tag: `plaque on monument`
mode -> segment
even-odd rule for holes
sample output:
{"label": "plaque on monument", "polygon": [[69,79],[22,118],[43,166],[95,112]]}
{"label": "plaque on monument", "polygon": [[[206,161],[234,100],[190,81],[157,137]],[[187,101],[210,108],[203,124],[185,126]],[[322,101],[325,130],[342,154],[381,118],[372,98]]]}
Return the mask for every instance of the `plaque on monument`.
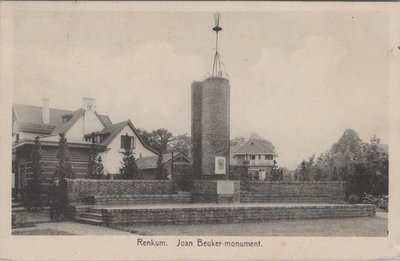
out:
{"label": "plaque on monument", "polygon": [[217,181],[217,194],[234,194],[235,190],[234,189],[234,182],[230,181]]}
{"label": "plaque on monument", "polygon": [[226,161],[225,157],[224,157],[219,156],[215,157],[215,174],[226,174]]}

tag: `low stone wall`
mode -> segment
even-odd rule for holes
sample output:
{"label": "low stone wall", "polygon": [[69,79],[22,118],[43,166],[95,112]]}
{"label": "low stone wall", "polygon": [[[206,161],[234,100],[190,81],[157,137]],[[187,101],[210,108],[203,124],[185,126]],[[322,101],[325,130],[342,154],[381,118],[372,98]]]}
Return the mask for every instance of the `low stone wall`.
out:
{"label": "low stone wall", "polygon": [[176,204],[191,203],[191,197],[190,193],[180,193],[178,194],[154,195],[108,195],[106,196],[102,195],[94,196],[94,205],[113,205],[134,204],[166,204],[164,203],[172,204]]}
{"label": "low stone wall", "polygon": [[100,180],[78,179],[67,179],[67,190],[68,198],[70,202],[79,201],[83,198],[88,196],[101,195],[124,195],[151,194],[155,195],[160,194],[175,194],[172,181],[162,180]]}
{"label": "low stone wall", "polygon": [[195,203],[228,203],[239,202],[240,198],[240,182],[231,180],[191,180],[191,187],[192,201]]}
{"label": "low stone wall", "polygon": [[235,166],[230,166],[229,179],[232,180],[241,180],[243,179],[248,176],[246,175],[248,172],[248,167],[246,166],[239,166],[233,165]]}
{"label": "low stone wall", "polygon": [[171,224],[226,223],[256,222],[285,219],[307,219],[330,218],[365,217],[375,215],[375,205],[360,204],[352,205],[347,204],[337,205],[329,205],[287,206],[283,207],[273,206],[256,206],[248,207],[244,206],[212,207],[190,207],[174,208],[168,207],[164,208],[138,209],[102,209],[103,219],[107,225],[118,224],[144,224],[148,225],[155,224]]}
{"label": "low stone wall", "polygon": [[176,186],[176,190],[189,192],[190,190],[190,180],[193,176],[192,175],[192,165],[181,164],[183,165],[174,164],[172,172],[172,180]]}
{"label": "low stone wall", "polygon": [[242,192],[240,196],[240,202],[243,203],[342,203],[343,201],[338,200],[334,200],[328,195],[295,195],[269,194],[270,195],[262,194],[254,194],[246,192]]}
{"label": "low stone wall", "polygon": [[312,181],[308,182],[296,181],[247,181],[244,185],[245,192],[242,193],[241,201],[246,203],[255,202],[326,202],[328,203],[343,202],[345,198],[346,182],[330,181],[325,182],[321,181]]}

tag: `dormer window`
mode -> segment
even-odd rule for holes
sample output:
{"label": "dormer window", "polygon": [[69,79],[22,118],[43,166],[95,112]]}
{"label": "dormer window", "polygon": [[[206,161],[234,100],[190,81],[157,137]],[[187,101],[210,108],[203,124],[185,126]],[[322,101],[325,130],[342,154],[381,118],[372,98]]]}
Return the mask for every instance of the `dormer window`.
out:
{"label": "dormer window", "polygon": [[[105,136],[104,134],[100,134],[96,133],[97,134],[94,134],[94,143],[99,144],[104,140]],[[85,135],[85,141],[88,142],[92,142],[92,136],[93,134],[88,134],[90,135]]]}
{"label": "dormer window", "polygon": [[72,117],[72,115],[65,115],[67,116],[63,116],[63,123],[65,123],[69,121]]}

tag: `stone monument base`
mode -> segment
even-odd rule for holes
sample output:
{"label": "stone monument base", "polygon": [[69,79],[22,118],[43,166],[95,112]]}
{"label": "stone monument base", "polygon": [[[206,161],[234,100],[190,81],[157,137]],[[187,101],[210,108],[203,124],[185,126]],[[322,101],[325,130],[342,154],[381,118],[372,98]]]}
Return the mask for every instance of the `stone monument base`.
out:
{"label": "stone monument base", "polygon": [[236,203],[240,202],[240,181],[226,180],[193,180],[191,186],[192,203]]}

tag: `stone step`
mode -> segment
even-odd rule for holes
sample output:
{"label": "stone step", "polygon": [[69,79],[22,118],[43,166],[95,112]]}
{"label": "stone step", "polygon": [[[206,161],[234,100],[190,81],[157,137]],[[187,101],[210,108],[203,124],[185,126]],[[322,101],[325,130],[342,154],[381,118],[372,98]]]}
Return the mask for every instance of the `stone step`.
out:
{"label": "stone step", "polygon": [[79,217],[74,220],[77,222],[86,224],[95,225],[102,225],[103,223],[104,222],[99,220],[88,218]]}
{"label": "stone step", "polygon": [[20,212],[25,211],[25,208],[22,206],[15,206],[17,207],[12,207],[12,211],[15,212]]}
{"label": "stone step", "polygon": [[22,203],[20,202],[12,202],[12,208],[16,208],[22,206]]}
{"label": "stone step", "polygon": [[99,214],[101,215],[102,213],[102,209],[98,208],[89,208],[86,212],[88,213]]}
{"label": "stone step", "polygon": [[85,212],[83,213],[81,213],[79,217],[82,218],[97,220],[101,221],[103,220],[102,215],[101,213]]}
{"label": "stone step", "polygon": [[205,207],[201,205],[190,208],[184,207],[164,207],[160,206],[149,209],[127,208],[122,208],[118,212],[115,208],[107,209],[103,209],[109,218],[109,225],[118,224],[139,224],[143,225],[178,224],[195,224],[240,223],[255,222],[275,220],[306,219],[333,218],[360,217],[375,216],[375,206],[362,204],[351,205],[347,204],[339,205],[324,204],[318,205],[309,205],[305,204],[297,205],[266,205],[262,206],[258,205],[250,205],[246,206],[246,204],[232,206],[228,205],[212,206]]}
{"label": "stone step", "polygon": [[185,194],[175,194],[157,195],[159,194],[151,195],[146,194],[142,195],[122,195],[94,196],[93,202],[98,205],[107,204],[105,205],[112,204],[118,204],[116,205],[123,204],[151,204],[158,203],[156,204],[169,203],[190,203],[191,199],[190,194],[189,193]]}

